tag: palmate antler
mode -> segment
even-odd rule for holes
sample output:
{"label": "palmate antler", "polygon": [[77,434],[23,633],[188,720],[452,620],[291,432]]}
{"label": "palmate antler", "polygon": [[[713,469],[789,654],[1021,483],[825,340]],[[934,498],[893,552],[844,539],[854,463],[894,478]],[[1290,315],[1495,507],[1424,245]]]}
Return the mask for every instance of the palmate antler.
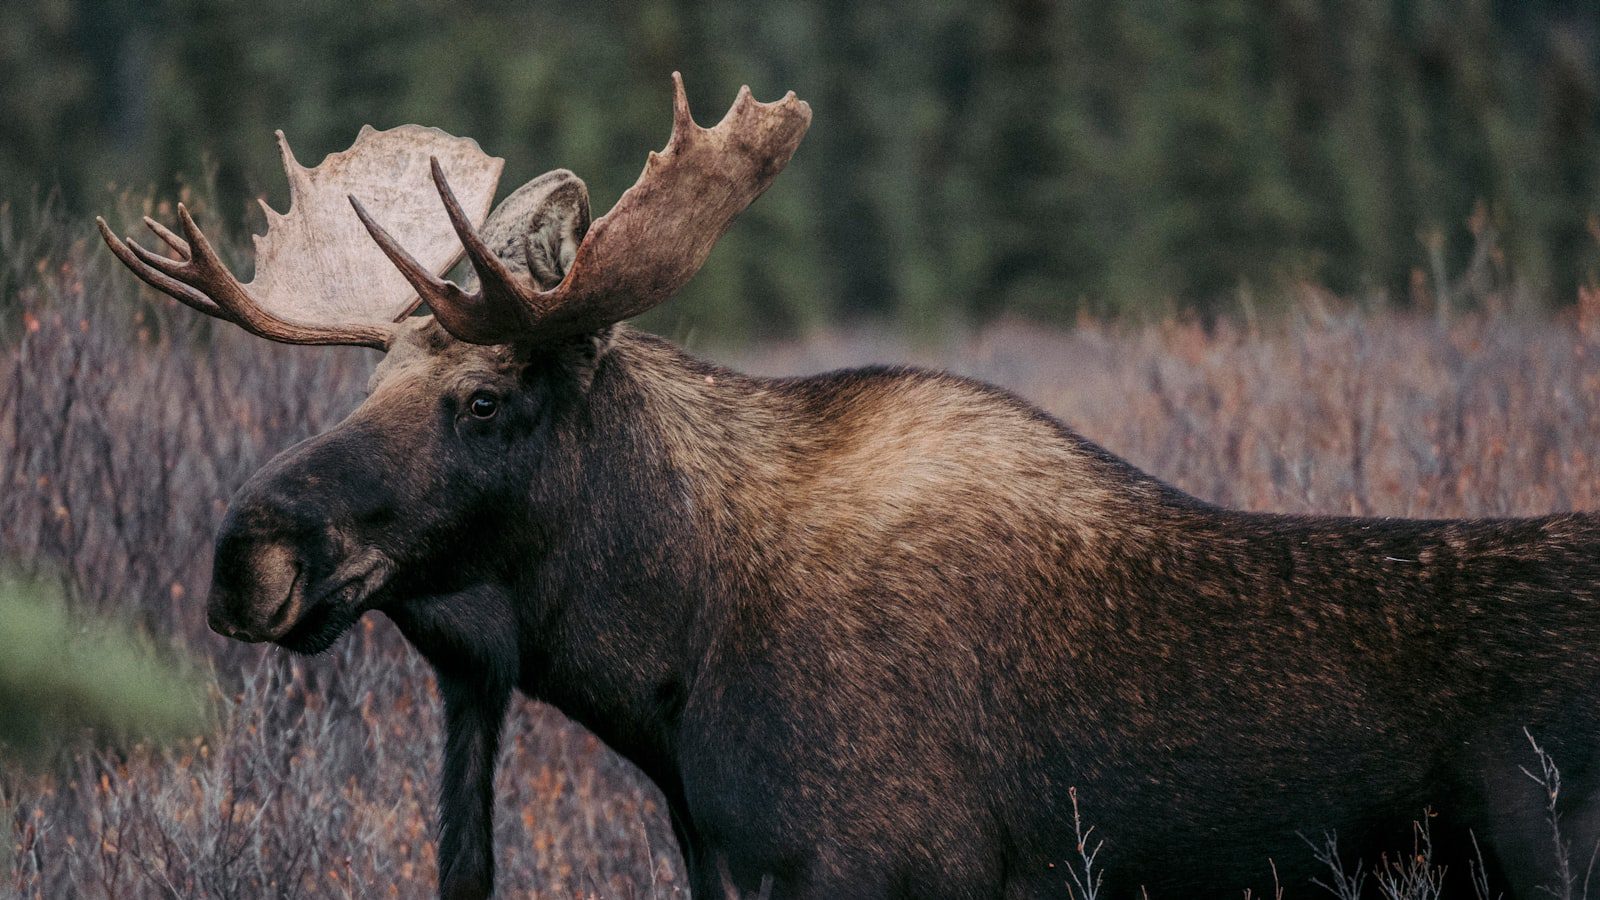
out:
{"label": "palmate antler", "polygon": [[[611,211],[589,227],[563,280],[551,290],[540,290],[528,274],[511,271],[475,231],[487,216],[503,161],[483,154],[475,142],[411,124],[380,133],[365,127],[350,150],[331,155],[315,169],[299,167],[280,131],[278,136],[291,189],[291,212],[285,216],[266,208],[270,231],[256,238],[256,276],[244,285],[228,270],[182,204],[177,208],[182,237],[147,217],[144,222],[174,251],[175,259],[116,238],[102,218],[97,220],[103,238],[120,260],[145,282],[198,310],[275,341],[302,344],[349,344],[386,349],[396,323],[425,301],[441,325],[462,341],[481,344],[538,342],[595,330],[640,313],[667,299],[697,272],[734,218],[763,192],[788,162],[810,124],[810,107],[791,92],[777,103],[757,103],[745,86],[722,121],[708,130],[693,123],[680,75],[674,73],[674,124],[667,147],[650,154],[643,173]],[[470,293],[439,277],[461,257],[463,245],[482,287]],[[426,168],[448,215],[441,217],[423,178]],[[356,231],[358,219],[377,246]]]}
{"label": "palmate antler", "polygon": [[350,344],[385,349],[396,322],[410,314],[422,300],[365,235],[346,200],[353,191],[371,199],[418,250],[421,265],[431,272],[446,272],[462,255],[461,245],[427,189],[430,160],[447,160],[461,182],[467,210],[459,215],[481,222],[487,215],[504,161],[484,154],[473,140],[453,137],[436,129],[407,124],[384,132],[365,127],[349,150],[329,155],[316,169],[298,165],[281,131],[277,135],[290,188],[290,212],[281,215],[262,203],[269,225],[268,233],[256,237],[255,277],[242,285],[222,261],[184,207],[177,206],[182,237],[146,216],[145,224],[177,254],[174,259],[118,239],[102,219],[96,219],[101,233],[113,253],[144,281],[198,311],[229,321],[259,336],[288,344]]}
{"label": "palmate antler", "polygon": [[643,312],[669,298],[698,271],[734,218],[762,193],[787,164],[810,124],[811,108],[792,93],[773,103],[757,103],[745,86],[721,122],[708,130],[693,123],[680,74],[673,72],[675,95],[673,132],[663,152],[651,152],[641,176],[608,213],[590,226],[562,283],[547,291],[540,290],[527,274],[511,271],[480,237],[445,174],[446,164],[435,158],[431,166],[434,183],[482,287],[471,293],[440,277],[385,228],[355,195],[349,199],[368,231],[433,312],[438,322],[459,340],[480,344],[545,341],[595,330]]}

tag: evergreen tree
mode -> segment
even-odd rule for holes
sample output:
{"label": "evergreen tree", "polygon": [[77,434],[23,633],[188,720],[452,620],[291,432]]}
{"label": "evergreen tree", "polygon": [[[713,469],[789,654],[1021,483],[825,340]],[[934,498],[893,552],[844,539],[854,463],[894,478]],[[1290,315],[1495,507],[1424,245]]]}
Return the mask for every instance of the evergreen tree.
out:
{"label": "evergreen tree", "polygon": [[270,135],[283,128],[306,164],[348,145],[359,126],[421,121],[472,137],[508,162],[507,187],[557,165],[580,172],[602,211],[638,176],[645,150],[666,140],[669,71],[681,69],[705,125],[744,82],[769,99],[791,87],[813,104],[817,122],[790,170],[729,235],[684,298],[647,322],[678,337],[796,329],[851,315],[894,316],[922,328],[1011,313],[1061,320],[1081,309],[1159,310],[1173,300],[1212,313],[1232,308],[1241,289],[1265,304],[1298,279],[1405,300],[1413,269],[1449,281],[1481,257],[1492,225],[1496,265],[1548,303],[1565,303],[1600,264],[1590,220],[1600,212],[1600,6],[1578,0],[950,0],[752,2],[673,0],[601,5],[573,0],[352,0],[339,4],[192,0],[11,0],[0,43],[0,199],[24,206],[47,190],[81,215],[113,207],[106,187],[170,194],[183,187],[214,187],[211,229],[261,228],[252,196],[287,202]]}

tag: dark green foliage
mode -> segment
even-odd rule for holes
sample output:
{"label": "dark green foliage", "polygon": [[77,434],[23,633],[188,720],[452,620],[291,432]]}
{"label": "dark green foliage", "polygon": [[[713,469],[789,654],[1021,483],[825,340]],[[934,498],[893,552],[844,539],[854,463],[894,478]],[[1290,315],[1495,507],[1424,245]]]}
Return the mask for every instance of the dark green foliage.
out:
{"label": "dark green foliage", "polygon": [[[359,125],[421,121],[473,136],[508,161],[507,187],[561,165],[587,178],[601,211],[637,176],[646,150],[666,140],[669,70],[682,69],[703,122],[717,117],[742,81],[768,99],[791,87],[813,104],[817,123],[788,173],[734,230],[682,302],[656,315],[654,326],[672,333],[791,330],[847,316],[893,315],[921,328],[1012,312],[1059,321],[1079,310],[1136,311],[1192,305],[1208,315],[1251,295],[1267,303],[1301,279],[1349,292],[1437,296],[1447,273],[1497,271],[1543,303],[1568,303],[1600,263],[1589,220],[1600,212],[1600,7],[1578,0],[1056,0],[750,3],[721,0],[620,3],[405,0],[320,4],[279,0],[9,0],[0,42],[0,196],[18,200],[58,184],[74,212],[108,209],[107,184],[164,194],[214,173],[221,198],[261,192],[284,204],[270,133],[284,128],[307,164],[348,144]],[[258,212],[227,206],[227,225],[260,225]]]}
{"label": "dark green foliage", "polygon": [[136,739],[168,739],[198,734],[204,730],[204,681],[192,666],[186,668],[156,652],[154,645],[107,622],[91,621],[69,615],[64,603],[50,591],[10,580],[0,580],[0,760],[31,759],[84,729],[94,729],[105,734]]}

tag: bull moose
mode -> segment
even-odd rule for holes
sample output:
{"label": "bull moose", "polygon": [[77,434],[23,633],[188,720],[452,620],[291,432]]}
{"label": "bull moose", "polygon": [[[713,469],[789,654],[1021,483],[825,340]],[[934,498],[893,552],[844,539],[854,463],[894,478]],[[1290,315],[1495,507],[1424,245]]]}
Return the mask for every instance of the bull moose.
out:
{"label": "bull moose", "polygon": [[[365,129],[352,148],[306,170],[282,144],[292,210],[269,215],[251,283],[237,281],[182,205],[179,233],[146,219],[169,250],[158,254],[99,225],[109,248],[146,283],[192,307],[276,342],[357,345],[385,351],[364,402],[336,427],[280,453],[234,496],[217,537],[208,622],[223,635],[316,654],[370,610],[387,614],[437,671],[447,730],[441,797],[439,894],[459,899],[493,892],[492,781],[499,732],[513,689],[554,705],[637,765],[662,791],[696,898],[763,889],[773,898],[1010,898],[1066,896],[1077,806],[1099,828],[1108,889],[1160,898],[1235,895],[1276,867],[1286,886],[1305,887],[1312,863],[1300,837],[1335,830],[1351,860],[1404,846],[1410,820],[1431,805],[1439,847],[1462,848],[1472,827],[1496,883],[1527,897],[1549,866],[1545,797],[1520,774],[1528,728],[1564,766],[1563,827],[1580,849],[1600,833],[1600,518],[1578,514],[1486,522],[1257,515],[1211,506],[1143,473],[1005,390],[938,372],[876,367],[801,378],[758,378],[721,368],[620,323],[664,301],[695,274],[724,230],[786,167],[812,117],[795,95],[760,104],[744,89],[719,125],[698,127],[676,74],[672,137],[608,214],[591,223],[585,183],[563,169],[533,179],[490,211],[502,161],[433,128]],[[442,279],[464,252],[476,284]]]}

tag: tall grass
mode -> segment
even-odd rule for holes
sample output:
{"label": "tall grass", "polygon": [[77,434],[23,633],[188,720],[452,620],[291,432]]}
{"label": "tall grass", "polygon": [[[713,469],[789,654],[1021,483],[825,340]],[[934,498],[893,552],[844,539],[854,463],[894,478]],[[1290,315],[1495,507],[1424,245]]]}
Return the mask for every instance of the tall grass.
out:
{"label": "tall grass", "polygon": [[[218,326],[136,286],[90,238],[85,222],[35,240],[9,239],[0,347],[0,556],[61,583],[78,608],[131,614],[149,631],[212,660],[220,732],[177,748],[65,753],[46,776],[0,773],[0,807],[10,804],[14,861],[0,888],[28,897],[429,896],[433,889],[432,797],[439,763],[438,701],[427,669],[381,618],[369,618],[329,654],[310,660],[226,642],[205,631],[203,609],[212,534],[231,491],[277,451],[332,424],[357,403],[376,356],[366,351],[279,347]],[[1180,319],[1133,327],[1087,321],[1066,333],[1006,322],[932,348],[900,343],[869,327],[823,334],[807,341],[715,355],[757,371],[793,373],[878,360],[940,365],[1009,386],[1139,465],[1207,499],[1253,509],[1420,516],[1500,515],[1600,507],[1600,303],[1554,319],[1479,313],[1439,319],[1357,309],[1320,296],[1279,321],[1207,329]],[[681,893],[682,878],[659,795],[629,766],[548,708],[526,703],[513,710],[499,780],[496,826],[504,894],[667,898]],[[1391,869],[1367,880],[1427,880],[1428,871]],[[1085,797],[1084,826],[1093,824],[1093,799]]]}

